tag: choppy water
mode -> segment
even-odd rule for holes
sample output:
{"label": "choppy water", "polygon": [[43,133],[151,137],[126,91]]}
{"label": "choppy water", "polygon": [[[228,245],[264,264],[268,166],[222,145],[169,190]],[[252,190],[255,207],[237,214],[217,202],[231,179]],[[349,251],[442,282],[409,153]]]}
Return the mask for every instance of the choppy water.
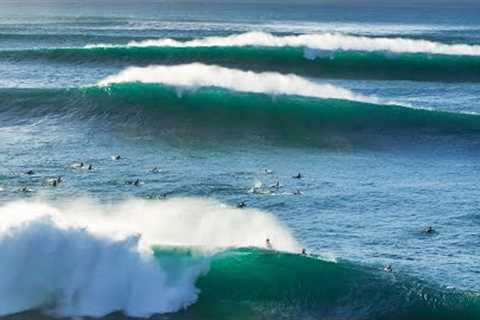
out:
{"label": "choppy water", "polygon": [[[248,4],[225,4],[94,2],[4,2],[0,7],[0,316],[20,318],[87,316],[150,316],[192,319],[301,319],[477,319],[480,315],[480,217],[479,160],[480,152],[480,9],[471,4],[452,6],[371,6]],[[266,237],[280,252],[264,251]],[[298,256],[302,247],[314,256]],[[384,273],[385,264],[391,264],[394,272]],[[428,226],[435,228],[432,234],[422,232]],[[55,186],[53,180],[60,175],[64,179]],[[302,179],[291,178],[301,171]],[[235,207],[245,201],[246,209]]]}

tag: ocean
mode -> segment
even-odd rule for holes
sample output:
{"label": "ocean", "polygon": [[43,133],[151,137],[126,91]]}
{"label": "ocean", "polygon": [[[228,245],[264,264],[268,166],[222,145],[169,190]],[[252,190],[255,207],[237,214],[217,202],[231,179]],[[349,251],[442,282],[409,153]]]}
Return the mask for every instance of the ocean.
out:
{"label": "ocean", "polygon": [[480,319],[480,5],[475,3],[366,1],[254,2],[216,1],[4,1],[0,5],[0,319],[14,320],[84,318],[229,319],[382,319],[397,320]]}

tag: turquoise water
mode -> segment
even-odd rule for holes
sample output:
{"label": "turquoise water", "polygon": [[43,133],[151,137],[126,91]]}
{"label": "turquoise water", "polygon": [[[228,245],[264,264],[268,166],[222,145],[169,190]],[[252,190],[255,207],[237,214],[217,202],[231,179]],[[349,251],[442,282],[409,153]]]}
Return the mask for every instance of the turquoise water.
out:
{"label": "turquoise water", "polygon": [[[90,1],[86,2],[4,2],[0,3],[0,277],[0,316],[5,318],[112,317],[147,317],[196,319],[477,319],[480,315],[479,247],[480,109],[480,10],[473,4],[434,6],[279,4],[271,3],[249,4]],[[265,238],[270,238],[276,251],[265,250]],[[298,255],[303,247],[313,256]],[[55,186],[52,181],[60,175],[64,179]],[[384,265],[391,265],[394,272],[384,272]],[[243,201],[247,208],[235,208]],[[434,233],[423,232],[430,225]],[[303,179],[292,178],[300,172]]]}

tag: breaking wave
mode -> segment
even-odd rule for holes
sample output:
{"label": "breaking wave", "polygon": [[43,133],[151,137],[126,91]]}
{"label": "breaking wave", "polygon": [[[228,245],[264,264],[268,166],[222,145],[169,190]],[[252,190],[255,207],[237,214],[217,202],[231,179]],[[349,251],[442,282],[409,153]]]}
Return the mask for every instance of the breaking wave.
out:
{"label": "breaking wave", "polygon": [[[241,46],[288,47],[302,47],[320,50],[368,51],[366,52],[379,51],[388,51],[398,53],[422,53],[435,54],[480,56],[480,45],[454,44],[447,44],[425,40],[402,38],[389,38],[358,36],[335,33],[307,34],[283,36],[277,36],[269,33],[259,32],[249,32],[223,37],[210,37],[202,39],[196,39],[188,41],[180,41],[172,39],[157,39],[138,41],[132,41],[125,46],[130,47],[218,47]],[[106,47],[114,47],[118,45],[100,44],[88,45],[87,48]]]}
{"label": "breaking wave", "polygon": [[115,75],[107,77],[99,82],[100,87],[113,84],[134,82],[152,84],[160,84],[179,87],[190,88],[215,87],[240,92],[246,92],[279,95],[292,95],[328,99],[340,99],[374,103],[381,103],[380,99],[373,97],[368,97],[354,93],[350,90],[328,84],[320,84],[292,74],[285,75],[271,72],[259,73],[231,69],[217,66],[195,63],[186,65],[168,66],[131,67]]}
{"label": "breaking wave", "polygon": [[[148,40],[143,42],[135,42],[125,45],[96,45],[80,48],[54,48],[15,50],[0,50],[0,60],[10,63],[16,63],[28,61],[44,61],[52,63],[66,63],[78,65],[88,64],[97,67],[107,67],[124,68],[132,65],[139,66],[146,66],[154,64],[174,65],[198,62],[245,70],[264,71],[273,71],[310,76],[344,79],[400,79],[420,81],[476,82],[480,80],[480,56],[476,45],[462,44],[457,45],[436,43],[426,40],[383,38],[372,38],[337,35],[342,38],[349,37],[358,42],[381,44],[383,40],[389,44],[393,41],[399,40],[398,48],[378,45],[378,51],[373,45],[364,50],[361,45],[351,46],[332,46],[323,48],[309,41],[285,40],[306,37],[315,37],[315,35],[293,36],[277,36],[261,33],[250,33],[220,38],[210,38],[182,41],[171,39]],[[271,43],[270,38],[277,39]],[[322,44],[329,43],[322,40]]]}
{"label": "breaking wave", "polygon": [[[379,267],[358,265],[344,261],[326,261],[314,255],[304,256],[297,254],[300,247],[287,230],[270,214],[251,209],[234,209],[215,201],[189,198],[181,198],[161,201],[130,200],[114,205],[78,201],[53,204],[40,201],[7,203],[0,207],[1,222],[0,229],[0,315],[4,316],[24,312],[36,312],[59,318],[75,316],[103,317],[113,313],[120,313],[126,316],[147,317],[157,314],[172,313],[173,319],[216,317],[222,319],[245,317],[261,318],[266,315],[291,319],[302,317],[327,317],[331,319],[477,319],[480,313],[479,296],[473,293],[442,288],[399,274],[385,274]],[[262,249],[266,236],[272,239],[276,251]]]}
{"label": "breaking wave", "polygon": [[[266,236],[275,239],[275,247],[279,250],[298,250],[298,245],[288,232],[270,215],[253,209],[245,210],[233,209],[215,201],[196,199],[174,199],[169,201],[155,202],[133,200],[110,206],[79,201],[57,206],[42,202],[12,202],[0,207],[0,260],[0,316],[31,310],[39,310],[59,317],[80,316],[101,317],[113,312],[121,312],[128,316],[145,317],[154,314],[176,312],[196,302],[199,292],[195,284],[199,276],[208,271],[208,264],[214,252],[228,248],[240,247],[263,246]],[[153,245],[172,246],[179,248],[198,248],[199,252],[195,256],[175,255],[154,257]]]}

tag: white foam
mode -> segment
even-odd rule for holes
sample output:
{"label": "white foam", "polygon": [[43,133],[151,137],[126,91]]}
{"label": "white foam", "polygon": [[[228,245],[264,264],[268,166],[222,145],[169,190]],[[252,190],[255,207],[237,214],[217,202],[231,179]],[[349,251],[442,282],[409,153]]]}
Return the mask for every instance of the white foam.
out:
{"label": "white foam", "polygon": [[[198,199],[174,199],[165,201],[130,200],[116,205],[101,205],[84,201],[71,202],[60,205],[53,205],[43,202],[13,202],[0,207],[0,316],[8,315],[27,310],[40,309],[61,317],[80,316],[100,317],[118,310],[129,316],[144,317],[159,313],[174,312],[186,307],[195,302],[198,294],[195,284],[197,277],[208,270],[209,251],[219,247],[264,246],[265,238],[270,237],[276,249],[299,252],[299,245],[272,215],[251,209],[235,209],[214,201]],[[152,245],[201,246],[206,252],[198,257],[188,257],[189,261],[185,263],[185,257],[158,257],[154,260],[151,249]]]}
{"label": "white foam", "polygon": [[145,83],[154,83],[185,88],[214,87],[222,88],[234,91],[278,95],[294,95],[319,98],[341,99],[373,103],[386,103],[375,97],[369,97],[357,94],[347,89],[329,84],[320,84],[292,74],[282,74],[274,72],[267,72],[259,73],[196,63],[172,66],[131,67],[115,75],[110,76],[100,81],[99,85],[104,86],[116,83],[136,82]]}
{"label": "white foam", "polygon": [[[372,51],[388,51],[396,53],[415,53],[480,56],[480,45],[456,44],[447,44],[419,39],[377,37],[359,36],[337,33],[322,33],[284,36],[277,36],[269,33],[261,32],[248,32],[224,37],[210,37],[188,41],[179,41],[172,39],[165,38],[140,41],[133,41],[127,44],[127,47],[211,47],[255,46],[276,47],[301,47],[319,50]],[[117,47],[117,45],[96,44],[87,46],[88,48],[97,47]]]}

